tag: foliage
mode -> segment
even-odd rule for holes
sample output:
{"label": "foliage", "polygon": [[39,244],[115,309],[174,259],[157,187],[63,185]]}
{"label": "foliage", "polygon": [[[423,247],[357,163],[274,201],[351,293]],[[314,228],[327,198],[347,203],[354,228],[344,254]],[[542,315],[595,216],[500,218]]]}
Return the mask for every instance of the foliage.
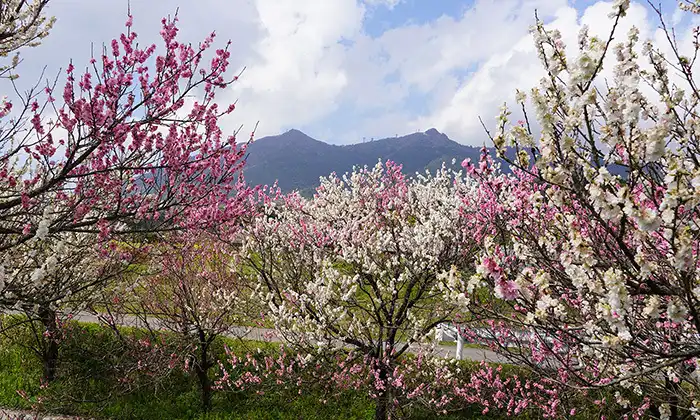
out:
{"label": "foliage", "polygon": [[[26,409],[37,408],[50,412],[104,418],[121,418],[144,419],[158,418],[187,419],[199,418],[216,419],[256,418],[265,419],[328,418],[369,419],[374,416],[374,405],[365,393],[346,389],[342,391],[334,390],[328,382],[322,386],[307,385],[300,396],[297,386],[287,387],[275,386],[248,389],[234,393],[214,394],[211,410],[205,415],[201,410],[196,378],[178,364],[158,378],[153,376],[153,370],[146,367],[131,370],[144,356],[152,351],[144,347],[134,354],[110,329],[98,325],[71,323],[71,337],[64,343],[58,379],[47,386],[40,387],[41,368],[20,344],[21,340],[3,341],[0,346],[0,406]],[[213,353],[216,359],[225,364],[234,353],[243,360],[256,359],[264,363],[265,356],[277,360],[284,354],[294,357],[292,353],[281,353],[279,346],[267,343],[220,339],[215,342]],[[469,407],[440,416],[445,419],[470,418],[484,418],[479,407]],[[147,331],[122,327],[121,333],[137,342],[151,336]],[[419,405],[412,410],[412,418],[426,419],[435,418],[434,409]],[[164,350],[161,354],[169,356],[173,337],[165,333]],[[478,369],[479,365],[472,362],[460,362],[456,365],[467,371]],[[504,367],[503,372],[508,375],[519,373],[517,369]],[[503,418],[493,409],[485,418]],[[128,371],[131,379],[125,382],[122,375]],[[22,330],[15,330],[27,339]]]}

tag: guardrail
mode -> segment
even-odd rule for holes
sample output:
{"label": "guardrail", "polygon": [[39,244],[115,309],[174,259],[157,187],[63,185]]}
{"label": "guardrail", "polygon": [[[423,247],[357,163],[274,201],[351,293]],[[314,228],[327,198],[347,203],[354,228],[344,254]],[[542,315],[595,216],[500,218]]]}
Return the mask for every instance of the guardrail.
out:
{"label": "guardrail", "polygon": [[[467,341],[456,326],[451,324],[442,324],[437,327],[438,341],[456,341],[456,347],[455,356],[458,360],[462,360],[464,345]],[[520,331],[522,332],[511,332],[509,336],[505,339],[506,346],[510,343],[516,344],[529,343],[536,341],[544,340],[548,345],[553,345],[554,339],[543,334],[541,335],[531,332]],[[471,343],[487,345],[491,342],[500,341],[501,337],[492,330],[485,328],[477,328],[475,329],[470,329],[472,336],[476,336],[477,340],[470,340]]]}

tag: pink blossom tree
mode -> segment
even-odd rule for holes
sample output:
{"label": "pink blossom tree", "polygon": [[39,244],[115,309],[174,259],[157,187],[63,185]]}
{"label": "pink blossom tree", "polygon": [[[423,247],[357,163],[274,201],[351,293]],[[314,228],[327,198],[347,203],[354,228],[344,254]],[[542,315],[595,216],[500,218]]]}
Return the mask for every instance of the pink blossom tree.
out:
{"label": "pink blossom tree", "polygon": [[103,317],[115,328],[122,324],[131,323],[124,317],[132,317],[136,325],[158,334],[164,331],[172,333],[182,345],[179,357],[185,359],[186,368],[194,372],[200,387],[202,404],[205,411],[210,408],[212,392],[211,368],[216,366],[216,360],[212,352],[213,343],[222,336],[236,332],[243,333],[241,328],[233,328],[247,323],[251,316],[248,310],[249,296],[253,291],[239,276],[238,256],[212,237],[194,232],[188,232],[176,235],[171,235],[168,242],[152,246],[148,254],[148,260],[138,272],[126,273],[120,286],[110,291],[109,316]]}
{"label": "pink blossom tree", "polygon": [[[103,285],[128,267],[146,234],[183,230],[207,229],[236,219],[246,212],[249,192],[240,175],[246,146],[236,144],[236,133],[224,135],[219,118],[234,111],[234,104],[220,108],[215,93],[230,86],[238,77],[226,77],[229,65],[228,45],[210,54],[214,33],[195,46],[177,40],[177,19],[162,19],[162,47],[139,45],[129,15],[124,33],[105,48],[82,73],[70,63],[66,70],[66,80],[59,98],[52,84],[41,90],[33,89],[15,101],[4,100],[0,114],[0,226],[0,308],[20,310],[45,327],[44,337],[57,336],[56,321],[60,306]],[[15,46],[29,45],[44,36],[50,23],[40,17],[44,2],[35,2],[36,24],[44,24],[44,29],[23,32]],[[51,344],[45,378],[52,379],[58,350]],[[186,98],[196,98],[186,107]]]}
{"label": "pink blossom tree", "polygon": [[262,351],[240,354],[229,350],[225,361],[221,363],[221,376],[216,382],[217,388],[231,392],[243,392],[260,394],[287,392],[319,396],[320,403],[346,398],[350,393],[365,393],[376,402],[387,389],[391,389],[394,404],[388,415],[392,418],[410,418],[417,410],[437,416],[449,413],[460,413],[472,418],[476,413],[506,416],[530,415],[542,418],[559,418],[575,414],[616,414],[614,410],[593,407],[584,411],[573,411],[561,391],[563,387],[555,381],[540,378],[536,376],[529,377],[526,370],[515,367],[492,366],[485,363],[469,364],[422,353],[399,358],[394,361],[393,371],[387,376],[381,375],[382,363],[367,355],[359,357],[354,351],[331,354],[327,352],[304,353],[292,352],[282,346],[278,352]]}
{"label": "pink blossom tree", "polygon": [[[248,192],[240,178],[245,146],[238,147],[235,135],[225,136],[219,124],[219,118],[234,111],[234,104],[221,109],[215,101],[216,92],[229,86],[238,77],[225,78],[229,55],[227,48],[217,50],[206,65],[204,56],[214,41],[213,33],[196,47],[177,41],[177,19],[163,20],[161,33],[164,45],[162,54],[156,56],[156,46],[140,47],[129,16],[126,32],[117,39],[80,75],[70,63],[60,102],[55,99],[53,87],[48,86],[43,93],[30,92],[20,111],[13,111],[12,103],[7,101],[3,104],[0,167],[0,249],[5,257],[0,275],[0,306],[9,307],[43,293],[44,284],[52,278],[53,255],[71,251],[63,233],[90,235],[96,248],[107,252],[115,247],[114,238],[133,239],[133,234],[191,228],[204,228],[215,222],[234,219],[245,212],[243,203]],[[189,110],[185,110],[185,97],[199,95]]]}
{"label": "pink blossom tree", "polygon": [[[517,99],[525,113],[523,121],[511,125],[505,106],[492,139],[499,155],[507,160],[513,169],[513,176],[501,175],[486,153],[477,166],[465,161],[464,167],[479,184],[478,192],[463,196],[463,213],[478,222],[482,251],[475,275],[469,281],[473,324],[464,325],[466,335],[478,335],[476,327],[489,329],[496,336],[493,346],[509,357],[573,388],[586,391],[615,387],[621,391],[614,402],[634,412],[623,390],[636,394],[658,419],[697,417],[700,406],[698,371],[700,352],[700,277],[698,273],[700,173],[697,106],[700,99],[694,67],[699,43],[693,42],[687,57],[659,12],[660,24],[668,39],[667,54],[649,41],[638,47],[638,30],[633,26],[624,42],[614,43],[618,22],[624,19],[630,1],[617,0],[611,15],[615,27],[606,40],[588,36],[585,27],[579,37],[579,55],[568,57],[559,32],[538,22],[533,31],[537,50],[547,73],[537,88],[531,90],[530,101],[536,112],[536,124],[527,117],[525,93],[518,92]],[[603,83],[601,73],[607,55],[614,53],[613,78]],[[515,155],[505,150],[510,145]]]}

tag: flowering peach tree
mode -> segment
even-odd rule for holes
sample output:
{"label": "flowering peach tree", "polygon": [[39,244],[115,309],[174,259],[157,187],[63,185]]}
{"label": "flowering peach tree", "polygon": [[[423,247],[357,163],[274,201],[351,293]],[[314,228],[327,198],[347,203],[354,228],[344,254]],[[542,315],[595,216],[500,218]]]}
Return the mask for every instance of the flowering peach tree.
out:
{"label": "flowering peach tree", "polygon": [[15,53],[9,65],[0,65],[0,76],[8,75],[10,79],[16,78],[16,74],[10,73],[19,63],[19,50],[26,47],[33,47],[40,44],[41,39],[47,37],[55,21],[54,17],[47,17],[45,13],[49,0],[7,0],[0,3],[0,57],[6,57],[11,54]]}
{"label": "flowering peach tree", "polygon": [[[421,354],[397,359],[393,370],[387,378],[380,379],[381,364],[367,355],[360,357],[352,351],[344,353],[297,353],[282,346],[278,352],[262,351],[238,354],[228,349],[226,360],[221,363],[221,376],[216,382],[217,388],[231,392],[254,392],[260,395],[285,391],[292,395],[307,393],[318,396],[321,404],[359,393],[366,393],[372,398],[387,389],[391,389],[394,400],[401,401],[388,412],[390,418],[410,418],[419,406],[422,413],[431,413],[436,416],[457,413],[470,417],[491,414],[498,416],[534,415],[540,418],[559,418],[569,413],[559,391],[561,387],[554,382],[522,376],[526,371],[514,367],[492,366],[485,363],[464,362]],[[598,410],[590,410],[586,414],[594,413]]]}
{"label": "flowering peach tree", "polygon": [[[463,163],[479,187],[478,192],[462,196],[464,214],[477,220],[482,248],[476,274],[469,279],[474,324],[464,325],[466,335],[476,336],[476,325],[491,329],[497,337],[492,344],[519,364],[526,364],[571,387],[592,392],[610,386],[620,390],[613,402],[634,411],[629,398],[639,398],[638,408],[648,408],[654,417],[666,419],[700,415],[698,368],[700,353],[700,281],[698,255],[700,227],[700,150],[698,110],[699,95],[694,67],[698,43],[694,41],[688,58],[684,55],[659,11],[660,22],[670,42],[666,52],[647,41],[639,45],[638,29],[632,27],[624,41],[614,28],[607,40],[588,36],[585,27],[579,37],[579,54],[567,56],[559,31],[546,29],[540,21],[534,30],[535,44],[547,74],[528,96],[537,117],[510,124],[508,108],[503,108],[496,131],[491,136],[498,153],[510,163],[513,175],[501,175],[486,153],[479,164]],[[617,0],[611,15],[615,29],[626,13],[630,2]],[[601,74],[605,57],[614,53],[613,77],[604,83]],[[526,111],[526,93],[519,92],[516,99]]]}
{"label": "flowering peach tree", "polygon": [[[295,193],[284,197],[268,196],[261,213],[246,230],[243,245],[248,255],[248,263],[259,283],[259,296],[269,307],[269,315],[280,335],[300,349],[311,353],[348,347],[377,366],[378,381],[386,382],[393,371],[396,360],[408,351],[412,344],[424,340],[436,326],[451,319],[463,307],[463,280],[457,273],[457,265],[470,260],[474,245],[464,230],[456,228],[463,223],[455,190],[471,188],[461,178],[444,168],[435,174],[420,174],[409,180],[401,172],[401,167],[391,162],[380,163],[373,168],[358,169],[342,178],[334,174],[322,180],[313,198],[307,201]],[[378,418],[384,418],[394,405],[391,387],[375,390]]]}
{"label": "flowering peach tree", "polygon": [[241,280],[238,268],[238,258],[219,242],[202,233],[188,232],[169,236],[169,242],[151,246],[148,252],[148,260],[137,270],[125,273],[119,285],[107,294],[112,298],[104,305],[110,309],[103,317],[113,328],[129,323],[129,318],[138,325],[158,334],[166,330],[180,341],[179,358],[184,358],[185,368],[192,371],[199,382],[203,408],[209,410],[212,394],[211,368],[216,366],[215,356],[211,353],[213,344],[220,336],[234,333],[235,327],[245,324],[250,317],[246,310],[250,289]]}
{"label": "flowering peach tree", "polygon": [[[118,279],[134,263],[143,258],[142,252],[130,245],[124,244],[117,248],[99,251],[94,249],[95,241],[89,235],[77,233],[62,233],[62,241],[71,245],[58,248],[56,252],[48,256],[44,269],[50,271],[50,278],[44,281],[40,293],[28,294],[14,305],[15,313],[23,316],[10,316],[0,318],[0,334],[11,341],[18,338],[16,328],[24,326],[30,331],[31,343],[27,344],[43,363],[43,380],[49,382],[55,379],[60,344],[64,336],[64,327],[73,315],[87,309],[98,291],[106,284]],[[43,258],[41,252],[34,252],[27,257]]]}
{"label": "flowering peach tree", "polygon": [[[177,19],[162,20],[162,47],[139,45],[129,16],[124,34],[113,40],[82,72],[69,63],[62,90],[48,84],[43,91],[33,91],[16,102],[4,100],[0,114],[0,231],[0,251],[4,257],[0,265],[0,307],[19,307],[46,296],[65,256],[82,253],[86,241],[92,241],[92,252],[119,257],[120,242],[144,240],[141,234],[181,229],[197,229],[237,217],[244,212],[242,203],[248,191],[240,177],[245,147],[237,145],[235,134],[224,135],[219,118],[234,111],[234,104],[221,108],[215,100],[217,92],[230,86],[238,78],[225,76],[229,65],[228,45],[210,54],[214,33],[195,46],[177,40]],[[76,290],[67,287],[51,293],[52,302]],[[128,262],[128,251],[120,256]],[[187,97],[197,97],[187,105]],[[98,264],[94,277],[101,271]]]}

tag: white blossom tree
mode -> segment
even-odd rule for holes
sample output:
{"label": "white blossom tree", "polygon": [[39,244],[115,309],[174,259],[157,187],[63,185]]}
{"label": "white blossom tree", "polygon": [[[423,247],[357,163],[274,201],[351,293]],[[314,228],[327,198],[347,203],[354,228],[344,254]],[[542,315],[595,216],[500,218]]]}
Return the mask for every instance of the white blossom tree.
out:
{"label": "white blossom tree", "polygon": [[45,13],[49,0],[8,0],[0,3],[0,57],[6,57],[15,51],[17,54],[13,57],[10,65],[0,65],[0,75],[4,75],[18,64],[19,58],[18,50],[25,47],[33,47],[39,45],[40,41],[47,36],[55,21],[55,17],[47,17]]}
{"label": "white blossom tree", "polygon": [[14,302],[10,309],[16,314],[25,315],[0,318],[0,333],[10,340],[17,338],[15,328],[25,325],[31,333],[30,348],[40,359],[43,365],[43,380],[49,382],[55,380],[63,325],[76,314],[87,309],[92,301],[94,294],[106,284],[119,278],[125,272],[130,270],[130,265],[144,258],[139,245],[113,241],[106,244],[95,243],[93,235],[81,233],[64,233],[59,237],[55,236],[31,241],[23,249],[24,253],[13,253],[14,272],[5,267],[7,261],[0,263],[0,290],[5,289],[5,279],[12,278],[11,286],[17,286],[17,277],[26,276],[21,287],[12,287],[6,291],[7,302]]}
{"label": "white blossom tree", "polygon": [[296,347],[312,354],[328,349],[351,348],[361,357],[369,357],[369,363],[377,366],[378,381],[385,389],[376,389],[377,418],[385,418],[395,407],[390,380],[396,360],[407,352],[411,344],[425,339],[437,325],[451,320],[465,306],[463,282],[457,269],[469,262],[474,251],[474,244],[465,230],[455,191],[469,189],[459,174],[452,174],[444,167],[434,175],[426,174],[407,179],[397,164],[381,162],[371,169],[359,169],[341,178],[334,174],[322,180],[313,198],[308,201],[295,193],[285,197],[282,201],[268,200],[261,215],[247,229],[244,246],[248,254],[248,263],[260,284],[259,296],[269,305],[269,315],[281,335]]}
{"label": "white blossom tree", "polygon": [[[616,42],[618,22],[625,18],[630,1],[617,0],[611,15],[615,27],[606,39],[589,37],[585,28],[580,32],[578,56],[567,56],[560,34],[538,21],[534,29],[535,45],[547,74],[529,96],[535,111],[539,137],[526,112],[523,121],[511,125],[505,106],[492,139],[502,157],[507,146],[515,147],[515,158],[506,157],[515,173],[511,176],[499,174],[485,154],[479,167],[465,163],[467,170],[480,186],[477,192],[463,197],[463,211],[479,222],[483,248],[476,273],[469,281],[474,290],[491,292],[488,299],[472,299],[473,320],[495,329],[500,339],[493,343],[502,353],[576,389],[591,392],[607,387],[618,386],[617,403],[629,409],[629,416],[640,416],[629,400],[638,398],[640,411],[649,410],[654,417],[674,419],[699,415],[700,313],[700,282],[698,253],[700,246],[700,91],[697,86],[698,27],[694,29],[689,51],[683,51],[671,29],[667,28],[659,10],[658,17],[669,44],[663,48],[646,41],[640,49],[638,28],[632,28],[623,42]],[[615,59],[612,79],[602,80],[604,58],[612,53]],[[517,101],[526,109],[526,93],[518,92]],[[698,4],[686,2],[686,8],[699,12]]]}

